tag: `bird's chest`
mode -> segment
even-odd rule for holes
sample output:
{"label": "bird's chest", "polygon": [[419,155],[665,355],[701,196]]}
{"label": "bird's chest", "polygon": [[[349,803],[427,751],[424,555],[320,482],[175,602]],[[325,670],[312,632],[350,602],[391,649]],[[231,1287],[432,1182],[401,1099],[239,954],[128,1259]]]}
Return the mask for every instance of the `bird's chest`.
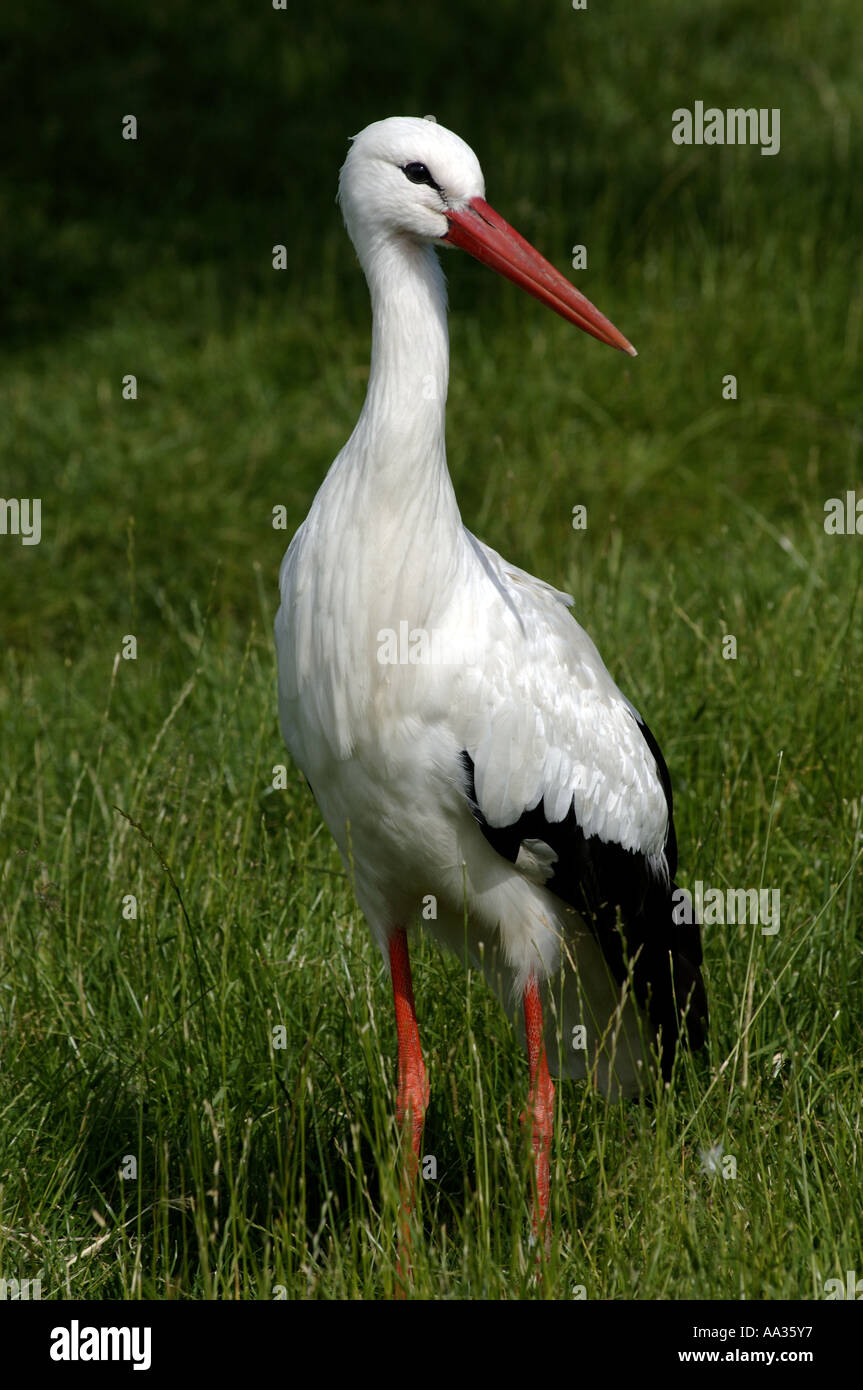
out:
{"label": "bird's chest", "polygon": [[456,643],[457,616],[441,597],[444,588],[427,577],[418,583],[407,566],[370,565],[368,546],[350,567],[325,543],[303,551],[301,536],[286,556],[281,579],[282,604],[276,621],[281,725],[288,748],[309,781],[323,815],[346,860],[354,866],[358,893],[367,913],[376,900],[397,901],[401,886],[428,880],[430,864],[453,860],[458,827],[466,815],[454,708],[458,708],[464,673]]}
{"label": "bird's chest", "polygon": [[358,512],[355,525],[328,526],[320,517],[302,527],[286,555],[281,574],[281,605],[276,621],[281,723],[288,747],[310,779],[325,764],[342,761],[355,754],[375,762],[397,762],[415,741],[417,729],[438,723],[460,682],[457,625],[451,600],[452,565],[442,574],[434,567],[441,549],[416,543],[407,547],[404,536]]}

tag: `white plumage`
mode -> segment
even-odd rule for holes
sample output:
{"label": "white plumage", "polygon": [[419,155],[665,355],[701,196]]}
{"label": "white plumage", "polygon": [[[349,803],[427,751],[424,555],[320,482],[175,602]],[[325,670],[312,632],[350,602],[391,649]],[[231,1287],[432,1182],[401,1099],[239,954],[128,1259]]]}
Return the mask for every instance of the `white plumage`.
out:
{"label": "white plumage", "polygon": [[[435,896],[438,918],[422,924],[457,951],[463,950],[465,906],[469,921],[469,949],[509,1008],[535,979],[548,1003],[560,967],[567,977],[562,1019],[545,1012],[549,1066],[582,1077],[587,1068],[609,1094],[637,1092],[652,1033],[608,959],[601,930],[553,890],[563,882],[559,851],[547,843],[567,824],[592,865],[607,845],[655,891],[667,895],[674,870],[669,800],[655,750],[633,706],[616,687],[592,641],[569,613],[570,597],[508,563],[464,529],[447,469],[444,434],[448,365],[445,287],[435,245],[460,244],[605,341],[630,351],[627,341],[487,207],[480,165],[467,145],[441,126],[409,117],[376,122],[355,138],[339,180],[342,211],[370,287],[373,315],[372,361],[367,396],[355,430],[334,462],[282,563],[276,626],[281,727],[288,748],[307,778],[354,881],[357,899],[386,958],[395,931],[419,919],[423,898]],[[586,1052],[566,1045],[576,1022],[589,1030]]]}

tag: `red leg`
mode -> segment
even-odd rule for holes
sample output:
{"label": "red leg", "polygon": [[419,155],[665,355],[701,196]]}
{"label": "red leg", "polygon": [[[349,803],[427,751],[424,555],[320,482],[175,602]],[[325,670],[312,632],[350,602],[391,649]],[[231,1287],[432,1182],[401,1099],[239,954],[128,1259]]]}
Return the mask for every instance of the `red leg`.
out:
{"label": "red leg", "polygon": [[542,1008],[539,990],[535,977],[531,975],[524,991],[524,1009],[530,1077],[530,1088],[527,1111],[522,1115],[522,1123],[530,1119],[535,1175],[534,1231],[547,1242],[548,1234],[546,1228],[549,1194],[549,1157],[553,1131],[554,1099],[555,1090],[549,1072],[545,1050]]}
{"label": "red leg", "polygon": [[397,1121],[404,1136],[409,1130],[411,1148],[404,1165],[401,1178],[401,1219],[397,1271],[400,1277],[410,1274],[410,1236],[409,1219],[413,1206],[415,1184],[420,1152],[425,1112],[428,1104],[429,1087],[419,1039],[406,930],[399,927],[390,939],[389,954],[395,1009],[398,1046],[398,1070]]}

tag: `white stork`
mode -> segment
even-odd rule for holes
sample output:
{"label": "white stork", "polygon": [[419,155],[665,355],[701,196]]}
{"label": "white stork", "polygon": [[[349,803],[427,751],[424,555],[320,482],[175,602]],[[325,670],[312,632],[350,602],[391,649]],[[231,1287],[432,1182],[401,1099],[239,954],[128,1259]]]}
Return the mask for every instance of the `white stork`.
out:
{"label": "white stork", "polygon": [[[540,1235],[546,1226],[554,1088],[548,1071],[592,1079],[609,1096],[638,1094],[656,1057],[667,1079],[680,1033],[698,1048],[707,1030],[699,928],[671,920],[676,852],[669,773],[653,735],[606,670],[594,643],[568,612],[573,599],[507,562],[464,528],[447,467],[445,445],[448,350],[445,283],[435,247],[460,246],[599,340],[636,355],[628,340],[488,205],[478,158],[460,137],[428,119],[396,117],[371,124],[354,138],[339,179],[340,208],[370,288],[373,316],[371,367],[366,399],[355,428],[328,473],[282,562],[276,622],[281,727],[287,747],[307,779],[353,879],[357,899],[391,971],[398,1039],[398,1120],[410,1133],[402,1216],[402,1257],[429,1089],[417,1024],[406,931],[431,895],[437,918],[422,923],[445,945],[468,952],[510,1009],[522,1001],[530,1077],[527,1112],[534,1155],[534,1225]],[[570,1046],[576,1025],[586,1028],[586,1048]]]}

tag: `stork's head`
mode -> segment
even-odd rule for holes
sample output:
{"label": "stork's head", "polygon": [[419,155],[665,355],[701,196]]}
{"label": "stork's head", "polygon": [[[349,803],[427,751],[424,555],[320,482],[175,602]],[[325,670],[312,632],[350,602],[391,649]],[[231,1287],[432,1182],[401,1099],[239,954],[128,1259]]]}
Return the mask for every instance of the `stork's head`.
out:
{"label": "stork's head", "polygon": [[371,124],[355,136],[340,175],[339,198],[348,229],[355,241],[354,228],[407,234],[425,240],[442,240],[448,231],[447,213],[452,207],[466,205],[471,198],[484,196],[484,181],[479,162],[470,147],[457,135],[432,121],[414,117],[394,117]]}
{"label": "stork's head", "polygon": [[636,356],[635,349],[603,315],[486,202],[483,174],[475,154],[461,138],[428,118],[394,117],[371,124],[355,136],[340,175],[339,199],[349,234],[362,259],[382,238],[401,237],[459,247],[517,284],[553,310],[600,340]]}

